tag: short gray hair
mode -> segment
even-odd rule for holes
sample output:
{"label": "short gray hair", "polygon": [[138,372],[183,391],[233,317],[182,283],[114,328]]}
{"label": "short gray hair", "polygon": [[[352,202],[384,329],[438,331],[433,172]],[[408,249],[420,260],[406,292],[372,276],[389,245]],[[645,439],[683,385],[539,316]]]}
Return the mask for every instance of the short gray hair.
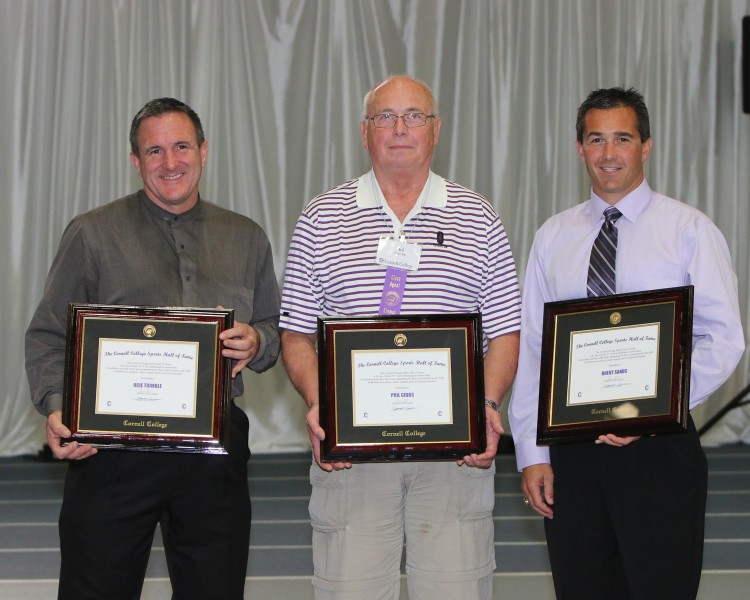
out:
{"label": "short gray hair", "polygon": [[437,104],[433,93],[429,86],[423,81],[405,74],[401,74],[399,75],[391,75],[379,83],[369,90],[364,97],[363,106],[363,119],[368,118],[368,110],[372,101],[375,91],[383,85],[397,79],[407,79],[419,85],[425,90],[432,105],[432,109],[431,113],[437,115]]}

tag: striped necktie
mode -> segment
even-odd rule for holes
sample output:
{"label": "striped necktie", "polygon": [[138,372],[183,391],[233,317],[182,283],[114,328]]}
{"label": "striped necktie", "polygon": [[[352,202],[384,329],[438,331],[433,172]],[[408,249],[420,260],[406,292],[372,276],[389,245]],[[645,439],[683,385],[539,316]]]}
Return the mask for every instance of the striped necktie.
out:
{"label": "striped necktie", "polygon": [[615,223],[621,215],[620,211],[614,207],[609,207],[604,211],[605,221],[592,247],[587,282],[587,293],[588,297],[616,294],[615,275],[615,267],[618,233]]}

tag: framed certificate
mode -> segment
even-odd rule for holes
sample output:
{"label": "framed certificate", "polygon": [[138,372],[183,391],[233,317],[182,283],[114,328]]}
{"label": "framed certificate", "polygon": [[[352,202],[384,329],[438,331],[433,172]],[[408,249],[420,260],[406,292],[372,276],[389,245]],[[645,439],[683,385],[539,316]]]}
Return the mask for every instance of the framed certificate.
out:
{"label": "framed certificate", "polygon": [[537,444],[591,440],[608,433],[624,436],[686,431],[687,427],[692,337],[693,286],[681,287],[576,300],[546,303],[544,312]]}
{"label": "framed certificate", "polygon": [[451,460],[484,450],[486,444],[481,317],[475,313],[373,317],[326,317],[318,319],[319,384],[320,388],[320,422],[327,435],[320,448],[323,462],[405,461],[410,460]]}
{"label": "framed certificate", "polygon": [[70,303],[68,313],[68,320],[63,408],[63,423],[73,432],[69,440],[104,448],[170,452],[225,453],[231,389],[229,360],[222,356],[219,334],[234,324],[233,310],[216,309],[123,306]]}

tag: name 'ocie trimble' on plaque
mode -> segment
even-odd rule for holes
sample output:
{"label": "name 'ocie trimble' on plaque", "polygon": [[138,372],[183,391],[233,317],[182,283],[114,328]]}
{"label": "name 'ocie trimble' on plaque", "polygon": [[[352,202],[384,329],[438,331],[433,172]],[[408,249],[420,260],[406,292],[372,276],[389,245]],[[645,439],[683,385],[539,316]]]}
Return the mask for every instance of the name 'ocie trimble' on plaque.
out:
{"label": "name 'ocie trimble' on plaque", "polygon": [[99,346],[99,375],[96,398],[96,414],[112,414],[154,416],[196,417],[197,368],[199,343],[195,342],[165,342],[101,338]]}

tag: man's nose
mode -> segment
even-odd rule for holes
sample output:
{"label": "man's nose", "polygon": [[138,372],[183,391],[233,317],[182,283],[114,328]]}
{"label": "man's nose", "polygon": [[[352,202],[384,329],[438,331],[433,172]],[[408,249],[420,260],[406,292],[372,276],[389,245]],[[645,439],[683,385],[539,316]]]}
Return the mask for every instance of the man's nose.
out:
{"label": "man's nose", "polygon": [[407,127],[405,123],[404,116],[400,115],[395,118],[397,119],[393,128],[395,134],[401,135],[406,133]]}

